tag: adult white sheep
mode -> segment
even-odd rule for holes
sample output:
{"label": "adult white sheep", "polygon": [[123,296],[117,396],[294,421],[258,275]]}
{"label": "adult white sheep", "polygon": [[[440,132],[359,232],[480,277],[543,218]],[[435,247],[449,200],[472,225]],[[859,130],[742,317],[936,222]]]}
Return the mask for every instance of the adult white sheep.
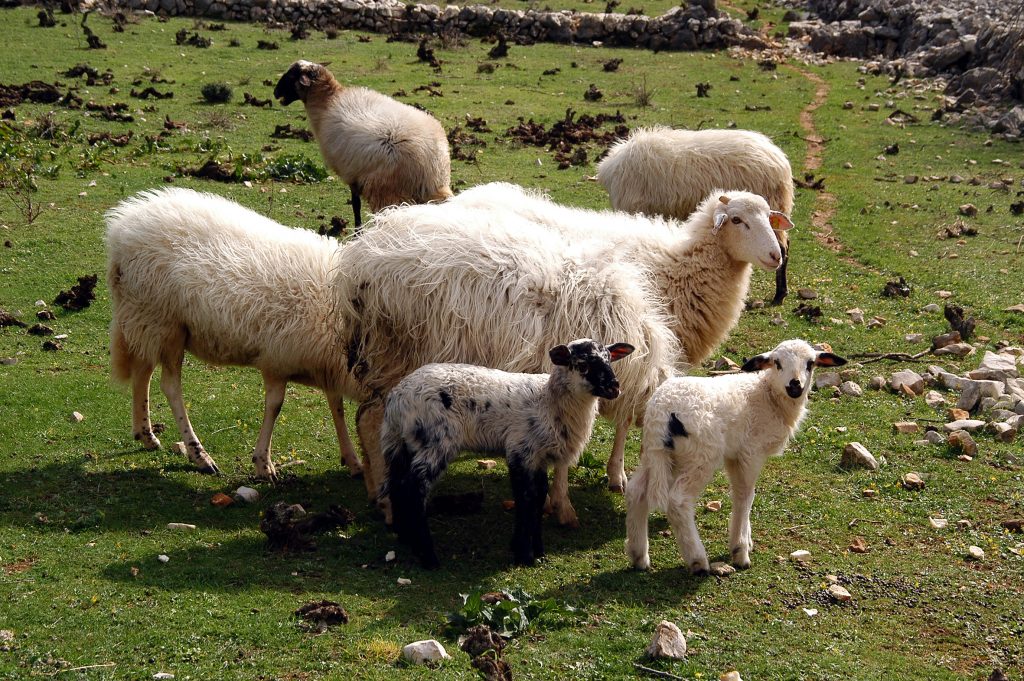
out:
{"label": "adult white sheep", "polygon": [[265,390],[265,413],[253,455],[257,476],[273,478],[276,472],[270,457],[271,435],[289,380],[321,388],[326,394],[344,460],[353,476],[362,472],[344,422],[343,396],[360,397],[347,371],[344,352],[336,345],[337,331],[331,311],[332,258],[338,243],[305,230],[288,228],[226,199],[181,188],[142,192],[118,204],[107,213],[108,283],[112,297],[111,349],[113,377],[132,384],[134,437],[148,450],[161,447],[150,423],[149,388],[155,365],[161,365],[161,387],[168,400],[191,461],[204,473],[220,472],[195,433],[186,412],[181,385],[181,369],[185,350],[211,364],[253,366],[262,371]]}
{"label": "adult white sheep", "polygon": [[342,86],[325,66],[301,60],[292,64],[276,85],[274,95],[285,106],[297,100],[302,101],[325,163],[350,187],[356,228],[362,225],[361,197],[365,196],[371,212],[402,203],[424,203],[450,197],[450,157],[446,134],[440,123],[430,114],[366,88]]}
{"label": "adult white sheep", "polygon": [[694,574],[707,572],[710,566],[693,517],[698,498],[716,471],[724,467],[729,479],[732,508],[729,524],[729,543],[733,565],[742,568],[749,567],[752,544],[750,522],[755,483],[768,457],[779,455],[804,419],[814,366],[841,366],[847,361],[829,352],[819,352],[803,340],[789,340],[778,345],[775,349],[746,361],[743,372],[759,372],[713,377],[678,377],[667,380],[654,394],[645,412],[641,463],[626,486],[627,528],[626,552],[633,566],[644,570],[650,567],[648,543],[648,514],[651,509],[666,511],[683,560]]}
{"label": "adult white sheep", "polygon": [[[624,391],[617,400],[601,403],[601,412],[616,422],[641,415],[652,390],[675,371],[679,348],[662,306],[644,269],[624,260],[602,261],[587,250],[608,247],[601,242],[574,240],[506,212],[470,208],[447,202],[439,205],[405,206],[377,213],[370,229],[338,251],[337,281],[339,326],[355,377],[371,398],[361,404],[356,421],[364,453],[364,471],[378,481],[384,470],[379,440],[384,397],[404,376],[425,363],[458,362],[523,373],[547,373],[551,368],[548,349],[570,337],[613,339],[633,345],[637,351],[617,364],[616,371]],[[561,466],[551,491],[552,510],[563,525],[576,523],[576,515],[567,496],[567,466]]]}
{"label": "adult white sheep", "polygon": [[[722,189],[746,190],[765,197],[772,208],[788,215],[792,215],[794,192],[791,165],[784,152],[762,133],[746,130],[713,129],[692,131],[656,127],[636,129],[628,138],[613,145],[606,157],[597,165],[597,178],[609,194],[612,206],[617,210],[686,219],[710,192]],[[782,264],[776,271],[776,289],[772,304],[780,305],[787,294],[788,235],[781,230],[776,232],[783,254]]]}
{"label": "adult white sheep", "polygon": [[621,390],[611,364],[633,352],[633,346],[621,343],[605,346],[587,338],[552,348],[548,354],[554,367],[550,375],[506,372],[465,364],[428,364],[405,377],[388,395],[381,437],[388,474],[381,494],[390,496],[394,525],[400,540],[410,544],[425,568],[439,566],[426,517],[426,497],[434,483],[462,450],[498,453],[506,457],[516,505],[512,548],[515,564],[530,565],[544,554],[541,529],[544,500],[548,490],[547,468],[556,464],[574,465],[588,442],[598,408],[598,398],[615,399]]}
{"label": "adult white sheep", "polygon": [[[512,184],[494,183],[469,189],[446,203],[509,213],[554,230],[573,240],[593,240],[605,245],[587,252],[599,260],[627,259],[643,267],[652,277],[659,296],[673,315],[673,329],[690,364],[700,365],[723,340],[738,320],[745,304],[753,264],[769,270],[778,266],[783,255],[772,229],[783,231],[793,227],[788,215],[772,210],[763,198],[747,192],[711,193],[685,223],[618,212],[588,210],[558,205],[539,193]],[[608,465],[609,488],[622,492],[626,481],[624,466],[625,441],[630,420],[616,422],[616,435]],[[567,471],[556,469],[556,474],[567,475]]]}

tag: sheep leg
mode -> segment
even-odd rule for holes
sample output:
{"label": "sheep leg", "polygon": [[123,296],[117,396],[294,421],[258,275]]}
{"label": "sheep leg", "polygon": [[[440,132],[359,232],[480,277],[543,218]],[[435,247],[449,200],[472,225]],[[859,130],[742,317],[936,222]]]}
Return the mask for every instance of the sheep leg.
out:
{"label": "sheep leg", "polygon": [[143,447],[148,450],[160,449],[161,443],[153,432],[150,417],[150,411],[149,407],[151,378],[154,370],[154,364],[141,360],[136,359],[132,368],[133,428],[133,439],[140,441]]}
{"label": "sheep leg", "polygon": [[352,442],[349,436],[344,416],[344,401],[341,395],[332,391],[327,391],[326,395],[339,443],[342,463],[347,466],[352,477],[359,477],[363,475],[363,468],[358,459]]}
{"label": "sheep leg", "polygon": [[568,473],[569,465],[565,463],[558,463],[554,469],[554,478],[544,507],[544,511],[555,516],[559,524],[575,529],[579,527],[578,517],[568,497]]}
{"label": "sheep leg", "polygon": [[545,469],[531,470],[523,461],[521,452],[510,456],[509,470],[515,504],[515,520],[512,543],[513,561],[516,565],[533,566],[536,560],[544,555],[541,531],[543,512],[543,500],[548,488],[547,473]]}
{"label": "sheep leg", "polygon": [[[380,484],[383,479],[386,468],[381,450],[380,433],[384,409],[383,399],[375,397],[367,400],[360,404],[356,417],[357,432],[363,451],[363,469],[364,481],[370,502],[378,501],[378,496]],[[386,513],[388,524],[391,518],[390,514]]]}
{"label": "sheep leg", "polygon": [[349,185],[351,192],[351,201],[354,213],[355,227],[355,233],[358,234],[362,225],[361,210],[361,200],[360,187],[358,183],[353,183]]}
{"label": "sheep leg", "polygon": [[[782,258],[781,263],[777,270],[775,275],[776,285],[775,294],[771,304],[775,306],[781,305],[788,294],[787,272],[789,256],[789,245],[782,247]],[[780,238],[780,246],[783,242]]]}
{"label": "sheep leg", "polygon": [[185,408],[181,383],[181,371],[184,355],[184,339],[183,334],[176,347],[165,350],[161,363],[161,388],[167,398],[175,418],[180,433],[184,440],[188,458],[203,474],[219,474],[220,471],[213,459],[207,454],[193,428]]}
{"label": "sheep leg", "polygon": [[276,480],[276,470],[271,459],[271,449],[272,433],[283,404],[287,385],[286,381],[264,374],[265,408],[263,420],[252,458],[255,468],[256,477],[272,480]]}
{"label": "sheep leg", "polygon": [[678,478],[670,492],[667,507],[667,516],[674,532],[681,557],[694,575],[706,574],[709,569],[709,563],[705,548],[700,538],[695,519],[695,509],[697,500],[714,474],[714,468],[708,466],[702,469],[688,471]]}
{"label": "sheep leg", "polygon": [[760,471],[760,466],[746,466],[735,460],[726,460],[726,470],[730,484],[730,493],[732,506],[729,523],[729,530],[731,557],[734,566],[745,569],[750,566],[749,554],[753,547],[750,520],[750,516],[755,495],[755,483]]}
{"label": "sheep leg", "polygon": [[625,545],[627,556],[635,569],[646,570],[650,568],[648,529],[649,512],[648,487],[649,470],[642,464],[627,484],[625,493],[626,509],[626,523],[627,537]]}
{"label": "sheep leg", "polygon": [[611,454],[607,465],[608,487],[610,491],[623,494],[626,484],[626,477],[624,467],[624,455],[625,443],[632,420],[627,417],[622,421],[616,423],[615,437]]}
{"label": "sheep leg", "polygon": [[[425,569],[436,569],[440,564],[435,551],[426,516],[426,497],[432,484],[447,467],[447,459],[442,452],[426,449],[413,453],[405,442],[400,440],[388,457],[389,462],[386,487],[389,493],[394,528],[400,541],[409,545]],[[414,460],[417,465],[413,467]]]}

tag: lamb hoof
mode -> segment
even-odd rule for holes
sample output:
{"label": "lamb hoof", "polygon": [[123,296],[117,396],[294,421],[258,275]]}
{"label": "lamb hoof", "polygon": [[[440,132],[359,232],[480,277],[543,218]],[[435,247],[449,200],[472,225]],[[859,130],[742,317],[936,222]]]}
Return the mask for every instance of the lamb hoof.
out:
{"label": "lamb hoof", "polygon": [[620,484],[615,484],[609,483],[608,487],[608,491],[619,494],[624,494],[624,485]]}
{"label": "lamb hoof", "polygon": [[558,521],[558,524],[563,527],[569,529],[579,529],[580,525],[577,516],[573,516],[565,519],[560,518]]}
{"label": "lamb hoof", "polygon": [[151,433],[135,433],[133,437],[135,440],[140,441],[144,450],[151,451],[161,449],[161,442],[156,436]]}
{"label": "lamb hoof", "polygon": [[209,475],[220,475],[221,472],[219,468],[215,463],[211,461],[209,465],[201,466],[196,469],[202,474]]}
{"label": "lamb hoof", "polygon": [[648,571],[651,566],[649,556],[645,556],[640,558],[631,558],[631,562],[632,568],[638,571]]}
{"label": "lamb hoof", "polygon": [[783,293],[784,294],[778,295],[770,302],[770,306],[778,306],[782,305],[787,294]]}
{"label": "lamb hoof", "polygon": [[702,568],[691,568],[691,575],[695,577],[701,577],[701,578],[709,576],[709,570]]}

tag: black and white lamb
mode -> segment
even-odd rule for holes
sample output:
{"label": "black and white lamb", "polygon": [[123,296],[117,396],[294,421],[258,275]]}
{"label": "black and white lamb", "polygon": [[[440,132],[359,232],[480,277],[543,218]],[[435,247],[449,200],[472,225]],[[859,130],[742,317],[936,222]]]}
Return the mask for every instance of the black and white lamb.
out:
{"label": "black and white lamb", "polygon": [[544,552],[541,534],[543,507],[548,488],[547,467],[558,464],[575,464],[589,439],[598,408],[598,398],[616,399],[621,389],[610,364],[634,351],[633,346],[622,342],[606,347],[588,338],[551,348],[549,355],[554,367],[550,375],[505,372],[466,364],[427,364],[408,375],[388,395],[381,432],[381,443],[388,471],[382,494],[390,496],[394,527],[401,541],[409,544],[425,568],[439,565],[426,519],[425,502],[431,487],[461,450],[502,453],[507,459],[515,503],[515,526],[512,543],[514,563],[531,566]]}

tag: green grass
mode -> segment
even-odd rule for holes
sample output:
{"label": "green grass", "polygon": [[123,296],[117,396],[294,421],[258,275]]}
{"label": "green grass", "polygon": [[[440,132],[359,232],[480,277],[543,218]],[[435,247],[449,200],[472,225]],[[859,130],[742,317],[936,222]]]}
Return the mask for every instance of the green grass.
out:
{"label": "green grass", "polygon": [[[1024,514],[1019,447],[978,436],[982,456],[967,464],[940,448],[919,448],[890,430],[896,419],[943,417],[916,400],[870,391],[857,400],[814,396],[805,428],[763,474],[752,518],[756,545],[752,569],[723,580],[690,578],[681,567],[663,517],[652,518],[652,573],[633,573],[622,554],[624,504],[590,468],[573,473],[571,495],[583,525],[574,531],[546,525],[549,558],[533,571],[508,567],[512,518],[499,507],[510,494],[505,468],[479,473],[471,458],[452,467],[439,492],[483,491],[483,514],[431,519],[444,567],[427,574],[407,559],[384,562],[395,541],[365,502],[365,490],[337,462],[337,447],[322,395],[292,386],[275,434],[276,460],[303,459],[276,485],[252,482],[249,455],[263,410],[256,372],[186,361],[185,388],[193,422],[225,474],[204,478],[171,451],[140,452],[130,436],[129,392],[109,381],[102,213],[127,195],[172,182],[227,196],[289,225],[314,229],[336,215],[351,219],[347,188],[336,181],[296,183],[265,179],[268,167],[297,156],[322,166],[315,144],[269,137],[278,124],[307,127],[301,107],[259,109],[241,104],[244,91],[264,100],[294,58],[328,61],[338,76],[426,106],[450,129],[470,116],[485,118],[493,133],[476,133],[487,144],[474,162],[453,162],[455,189],[500,179],[543,188],[563,203],[602,208],[608,199],[590,177],[600,147],[588,147],[589,164],[560,171],[547,149],[518,147],[503,134],[520,116],[550,125],[566,113],[624,113],[630,127],[646,124],[754,128],[773,136],[802,176],[806,145],[798,114],[812,99],[815,86],[790,67],[770,72],[722,52],[662,53],[548,45],[516,46],[492,73],[477,73],[491,46],[477,41],[437,48],[442,74],[415,60],[416,45],[348,33],[293,43],[286,33],[230,23],[208,49],[174,45],[174,33],[193,21],[143,19],[118,34],[98,15],[88,23],[109,49],[87,50],[75,20],[53,29],[36,28],[32,9],[0,13],[0,70],[4,84],[58,80],[101,104],[128,102],[135,123],[111,123],[59,106],[21,105],[4,133],[4,169],[37,158],[35,203],[45,208],[31,224],[11,190],[0,193],[0,306],[32,323],[36,300],[50,301],[83,274],[100,273],[97,302],[82,312],[57,312],[54,330],[68,334],[59,353],[42,352],[40,339],[15,328],[0,329],[0,357],[19,361],[0,368],[0,624],[16,638],[0,645],[0,678],[143,679],[164,670],[181,679],[476,678],[466,656],[445,640],[454,658],[433,671],[394,664],[401,644],[441,634],[444,618],[472,588],[516,588],[578,608],[576,616],[547,623],[513,642],[506,654],[518,679],[631,679],[657,621],[669,618],[691,633],[686,661],[646,663],[689,679],[713,679],[732,667],[752,679],[984,679],[994,666],[1022,667],[1021,538],[1001,530],[999,521]],[[944,288],[978,317],[981,336],[1024,344],[1024,317],[1002,310],[1021,301],[1023,220],[1008,211],[1021,189],[1020,147],[929,121],[937,91],[897,87],[843,62],[814,69],[832,88],[814,121],[827,141],[820,175],[837,201],[832,225],[843,251],[823,248],[810,228],[817,193],[798,191],[790,286],[817,289],[825,321],[814,326],[792,314],[797,303],[745,313],[721,351],[738,360],[794,336],[830,343],[838,354],[925,349],[902,341],[906,333],[940,334],[946,327],[941,315],[920,312]],[[268,554],[258,527],[259,511],[281,499],[318,511],[338,502],[357,512],[353,526],[320,538],[318,551],[299,555]],[[341,601],[353,620],[318,637],[300,630],[291,612],[319,597]],[[719,476],[705,494],[726,507],[697,518],[712,557],[726,554],[727,486]],[[252,187],[181,178],[178,168],[199,166],[212,157],[253,173]],[[858,439],[888,462],[878,473],[842,472],[836,465],[844,443]],[[978,206],[977,237],[937,239],[968,201]],[[264,496],[256,506],[212,507],[210,496],[254,483]],[[59,74],[79,62],[115,73],[112,86],[90,86]],[[832,324],[854,306],[889,321],[879,329]],[[837,575],[854,595],[852,603],[838,607],[823,597],[826,575]],[[233,87],[231,104],[202,104],[201,86],[216,82]],[[914,286],[910,299],[881,298],[883,283],[900,274]],[[87,144],[87,134],[134,132],[126,147]],[[611,446],[611,430],[601,423],[588,450],[602,462]],[[887,125],[888,100],[921,120],[904,128]],[[909,493],[898,482],[911,469],[926,475],[927,489]],[[127,93],[151,85],[173,99],[138,101]],[[805,569],[778,558],[802,547],[815,558]],[[899,366],[880,362],[857,370],[860,383]],[[154,420],[173,423],[165,399],[154,390]],[[978,178],[979,184],[902,180],[910,176]],[[769,297],[773,278],[756,273],[753,296]],[[58,132],[51,141],[32,133],[50,114]],[[638,106],[634,91],[646,79],[654,106]],[[971,543],[987,550],[983,564],[963,560]],[[187,126],[158,140],[166,116]],[[626,466],[636,465],[639,433],[630,436]],[[194,534],[165,530],[167,522],[194,522]],[[866,555],[846,551],[856,535],[871,545]],[[606,94],[594,104],[581,97],[592,82]],[[986,188],[1004,175],[1014,178],[1009,193]],[[932,514],[951,519],[945,532],[928,527]],[[969,360],[935,362],[961,372],[976,365]],[[711,97],[697,99],[694,85],[711,82]],[[434,81],[443,98],[413,90]],[[601,69],[611,57],[624,60],[616,73]],[[280,50],[256,50],[257,40],[275,41]],[[894,142],[900,154],[876,160]]]}

